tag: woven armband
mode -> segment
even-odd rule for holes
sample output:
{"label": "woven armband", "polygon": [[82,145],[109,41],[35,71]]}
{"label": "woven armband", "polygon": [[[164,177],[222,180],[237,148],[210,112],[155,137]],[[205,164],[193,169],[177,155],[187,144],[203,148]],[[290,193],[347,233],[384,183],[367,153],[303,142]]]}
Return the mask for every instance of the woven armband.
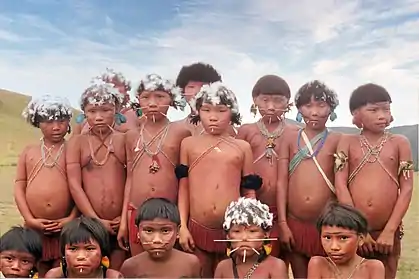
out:
{"label": "woven armband", "polygon": [[181,164],[175,167],[175,174],[178,180],[188,177],[189,167],[185,165]]}
{"label": "woven armband", "polygon": [[244,189],[253,190],[258,190],[262,187],[263,181],[261,176],[254,174],[252,175],[247,175],[242,177],[241,181],[240,188]]}

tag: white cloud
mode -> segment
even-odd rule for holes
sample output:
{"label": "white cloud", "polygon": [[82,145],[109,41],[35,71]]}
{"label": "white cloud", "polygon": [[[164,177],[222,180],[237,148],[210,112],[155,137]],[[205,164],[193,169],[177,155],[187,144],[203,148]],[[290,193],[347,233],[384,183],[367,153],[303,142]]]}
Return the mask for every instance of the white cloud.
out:
{"label": "white cloud", "polygon": [[[87,25],[79,26],[70,25],[69,30],[53,24],[47,19],[32,15],[0,16],[0,40],[18,43],[17,38],[38,37],[47,42],[52,38],[52,42],[27,51],[16,49],[0,49],[0,87],[34,95],[47,93],[67,96],[75,104],[91,78],[109,66],[123,73],[135,81],[152,71],[174,79],[181,66],[198,61],[210,63],[219,70],[227,84],[231,86],[238,96],[245,122],[252,121],[249,111],[252,87],[259,77],[266,74],[278,74],[288,81],[293,93],[304,83],[312,79],[320,79],[338,92],[342,105],[337,109],[338,119],[333,125],[352,125],[347,104],[350,92],[358,86],[367,82],[376,82],[386,87],[393,96],[394,125],[418,123],[419,117],[412,117],[419,109],[419,66],[411,62],[419,61],[419,39],[415,36],[419,21],[414,18],[410,20],[403,18],[419,10],[419,1],[399,0],[384,4],[380,1],[369,1],[368,5],[358,0],[348,1],[318,0],[315,5],[309,0],[280,2],[272,0],[259,1],[247,0],[229,2],[221,1],[203,2],[187,1],[174,7],[177,23],[161,32],[136,30],[135,26],[124,31],[103,5],[99,14],[96,7],[76,1],[72,5],[81,21],[95,15],[95,22],[101,22],[99,28]],[[22,24],[23,19],[28,24],[26,32],[9,29],[11,21]],[[171,116],[179,118],[186,114],[172,111]],[[131,22],[121,22],[125,27]],[[289,117],[296,116],[294,110]]]}

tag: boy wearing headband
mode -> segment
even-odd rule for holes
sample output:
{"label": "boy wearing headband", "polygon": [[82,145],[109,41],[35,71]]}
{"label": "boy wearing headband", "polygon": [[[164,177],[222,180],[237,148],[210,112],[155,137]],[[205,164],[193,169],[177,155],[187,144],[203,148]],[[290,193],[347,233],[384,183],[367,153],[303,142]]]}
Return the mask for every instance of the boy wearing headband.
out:
{"label": "boy wearing headband", "polygon": [[231,259],[226,259],[219,263],[215,272],[214,278],[275,278],[288,279],[287,267],[283,261],[270,255],[272,251],[271,241],[276,241],[278,240],[269,238],[273,223],[273,216],[268,206],[255,199],[242,198],[232,202],[226,209],[224,220],[223,227],[227,234],[227,255]]}
{"label": "boy wearing headband", "polygon": [[307,83],[300,88],[295,97],[295,104],[298,110],[297,121],[305,121],[305,127],[289,134],[281,145],[280,154],[277,200],[281,241],[285,249],[290,252],[285,258],[290,261],[294,277],[299,278],[306,278],[308,263],[311,256],[324,255],[324,251],[321,245],[319,234],[315,226],[315,222],[323,210],[328,201],[335,198],[334,175],[334,154],[340,138],[340,134],[329,132],[325,125],[329,118],[333,121],[336,117],[334,111],[339,103],[335,92],[319,81],[315,80]]}
{"label": "boy wearing headband", "polygon": [[179,164],[180,146],[181,142],[185,137],[190,136],[190,132],[179,122],[172,122],[168,119],[167,114],[169,107],[182,110],[187,106],[180,89],[169,80],[163,79],[160,75],[150,74],[145,77],[135,89],[137,100],[134,106],[141,123],[139,127],[126,133],[125,147],[127,156],[127,177],[124,200],[124,206],[118,238],[119,243],[121,247],[126,247],[128,242],[132,256],[142,253],[143,249],[137,237],[138,231],[135,222],[137,209],[145,200],[155,197],[165,198],[175,203],[177,202],[178,188],[178,181],[174,172],[175,166]]}
{"label": "boy wearing headband", "polygon": [[191,118],[192,123],[202,122],[204,130],[203,134],[185,138],[181,145],[180,165],[176,168],[176,175],[180,179],[179,190],[179,210],[181,215],[180,242],[183,249],[188,252],[194,252],[200,258],[203,269],[203,277],[207,278],[212,277],[217,263],[225,257],[225,244],[214,243],[214,239],[219,239],[223,237],[224,233],[222,226],[225,209],[232,200],[236,200],[242,195],[255,198],[255,191],[262,186],[262,179],[253,173],[253,158],[250,145],[246,141],[235,139],[229,135],[228,130],[231,124],[240,125],[241,121],[236,98],[233,92],[219,82],[203,85],[197,95],[190,102],[192,109],[198,113]]}
{"label": "boy wearing headband", "polygon": [[124,134],[114,130],[115,126],[124,121],[119,109],[125,97],[114,86],[108,83],[98,81],[85,90],[81,97],[80,105],[89,126],[89,131],[72,137],[69,142],[67,152],[67,169],[71,194],[78,208],[85,216],[99,219],[110,234],[111,250],[111,267],[118,270],[126,256],[125,251],[118,248],[117,237],[123,206],[124,190],[126,179],[126,159]]}
{"label": "boy wearing headband", "polygon": [[24,149],[19,158],[14,189],[14,194],[17,207],[25,222],[25,226],[34,229],[42,236],[43,254],[39,264],[39,270],[40,276],[44,276],[49,269],[59,265],[59,233],[64,225],[76,217],[77,211],[72,200],[67,182],[66,161],[65,151],[67,147],[64,136],[71,132],[70,125],[72,114],[72,108],[66,99],[46,95],[39,98],[31,100],[22,114],[29,124],[40,129],[43,135],[39,144],[30,144]]}

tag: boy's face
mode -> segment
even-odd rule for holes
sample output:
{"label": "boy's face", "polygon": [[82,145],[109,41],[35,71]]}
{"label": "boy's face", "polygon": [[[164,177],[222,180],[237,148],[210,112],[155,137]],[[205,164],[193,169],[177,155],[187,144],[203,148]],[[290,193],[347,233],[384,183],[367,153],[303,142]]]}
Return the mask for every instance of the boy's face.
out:
{"label": "boy's face", "polygon": [[204,84],[204,82],[194,81],[189,81],[184,90],[184,96],[187,102],[189,102],[191,98],[193,98],[199,92],[201,88]]}
{"label": "boy's face", "polygon": [[390,123],[391,121],[391,117],[390,102],[378,102],[380,103],[368,104],[361,108],[355,113],[358,113],[362,124],[364,128],[369,130],[373,132],[383,132]]}
{"label": "boy's face", "polygon": [[40,122],[39,125],[40,129],[45,138],[52,142],[61,142],[67,133],[69,125],[69,120],[65,119],[61,119],[63,120],[44,121]]}
{"label": "boy's face", "polygon": [[150,118],[154,118],[155,120],[159,120],[165,117],[172,102],[172,98],[167,92],[161,91],[144,91],[138,96],[138,100],[143,113],[145,115]]}
{"label": "boy's face", "polygon": [[316,100],[312,95],[310,102],[300,107],[299,110],[303,116],[305,122],[307,126],[314,130],[319,129],[323,129],[326,123],[331,112],[331,108],[327,102],[319,100]]}
{"label": "boy's face", "polygon": [[284,96],[276,94],[261,94],[255,98],[254,97],[254,102],[258,108],[260,114],[263,117],[271,118],[271,122],[277,121],[284,113],[288,105],[289,99]]}
{"label": "boy's face", "polygon": [[65,258],[67,265],[67,269],[71,270],[72,274],[77,274],[81,277],[91,274],[97,271],[101,263],[102,255],[100,247],[98,243],[91,239],[88,243],[79,243],[68,245],[70,244],[65,245]]}
{"label": "boy's face", "polygon": [[231,122],[232,114],[231,109],[224,105],[217,105],[215,106],[204,102],[199,110],[199,114],[202,125],[204,129],[208,134],[219,135],[224,133],[228,128]]}
{"label": "boy's face", "polygon": [[339,227],[333,226],[323,226],[321,233],[321,239],[322,245],[327,255],[332,259],[334,263],[338,264],[344,264],[355,256],[358,248],[362,244],[363,238],[357,232],[347,229]]}
{"label": "boy's face", "polygon": [[178,237],[178,225],[174,223],[167,219],[157,218],[151,221],[141,221],[139,225],[138,237],[145,251],[147,251],[152,258],[157,259],[164,258],[173,248]]}
{"label": "boy's face", "polygon": [[108,129],[108,127],[113,125],[115,120],[116,109],[114,105],[110,103],[105,103],[100,105],[88,104],[85,106],[84,111],[87,121],[89,125],[93,129],[97,131],[104,131]]}
{"label": "boy's face", "polygon": [[31,271],[35,266],[36,262],[35,258],[30,254],[26,252],[12,251],[4,251],[0,253],[0,265],[1,269],[0,270],[6,278],[28,278]]}
{"label": "boy's face", "polygon": [[231,250],[238,248],[235,252],[237,256],[244,256],[244,251],[246,251],[246,257],[254,255],[256,253],[254,250],[259,252],[263,245],[263,241],[246,241],[246,240],[267,238],[269,236],[269,232],[265,232],[261,227],[254,225],[249,226],[241,225],[233,225],[230,229],[227,236],[228,239],[243,240],[240,242],[231,242]]}

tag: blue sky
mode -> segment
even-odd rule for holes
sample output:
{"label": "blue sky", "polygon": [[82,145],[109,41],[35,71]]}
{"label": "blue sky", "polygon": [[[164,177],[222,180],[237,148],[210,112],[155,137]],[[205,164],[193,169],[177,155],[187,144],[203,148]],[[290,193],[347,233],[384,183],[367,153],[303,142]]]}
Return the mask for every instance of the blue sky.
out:
{"label": "blue sky", "polygon": [[[181,66],[199,61],[213,64],[222,75],[225,83],[236,92],[245,123],[253,120],[249,112],[251,101],[251,90],[258,77],[267,74],[276,74],[286,78],[294,94],[306,81],[319,78],[338,93],[341,103],[337,110],[338,118],[332,125],[352,125],[348,105],[349,93],[358,86],[367,82],[375,82],[386,87],[393,96],[394,125],[419,123],[419,0],[292,0],[187,0],[183,1],[167,0],[140,1],[130,0],[1,0],[0,5],[0,88],[37,96],[49,94],[66,96],[76,107],[80,95],[92,77],[102,73],[107,66],[122,72],[135,83],[147,73],[157,73],[174,80]],[[187,113],[171,112],[170,116],[175,119],[182,117]],[[287,117],[294,118],[296,114],[295,110]]]}

